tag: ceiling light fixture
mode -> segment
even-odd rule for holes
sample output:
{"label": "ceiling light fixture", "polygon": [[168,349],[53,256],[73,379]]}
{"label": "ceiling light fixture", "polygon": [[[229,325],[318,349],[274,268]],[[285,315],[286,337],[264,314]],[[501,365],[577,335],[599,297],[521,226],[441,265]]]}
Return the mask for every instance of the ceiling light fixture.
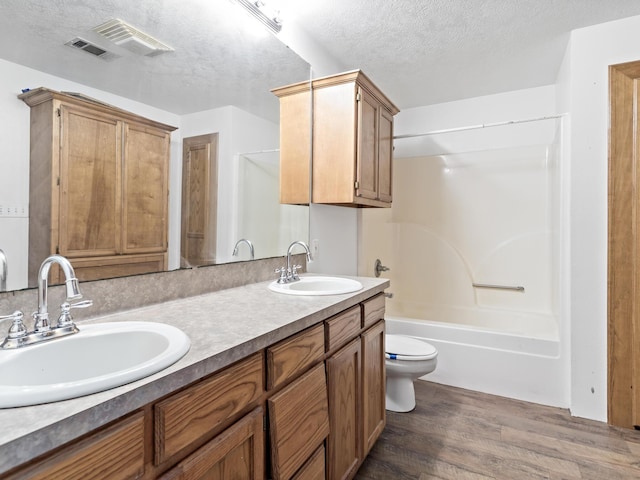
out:
{"label": "ceiling light fixture", "polygon": [[282,27],[282,22],[279,16],[279,12],[274,10],[264,3],[266,2],[259,0],[234,0],[237,4],[241,6],[249,13],[267,27],[271,32],[275,34],[279,33]]}

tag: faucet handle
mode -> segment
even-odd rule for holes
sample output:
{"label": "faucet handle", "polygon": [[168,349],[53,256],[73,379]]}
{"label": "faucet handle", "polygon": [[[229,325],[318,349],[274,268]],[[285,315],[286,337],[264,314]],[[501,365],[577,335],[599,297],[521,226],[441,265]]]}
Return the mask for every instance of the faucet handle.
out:
{"label": "faucet handle", "polygon": [[385,272],[390,270],[390,268],[386,266],[384,266],[380,260],[381,259],[376,259],[375,263],[374,264],[374,272],[376,277],[379,277],[382,272]]}
{"label": "faucet handle", "polygon": [[16,311],[11,314],[4,316],[0,316],[0,320],[4,320],[9,319],[14,320],[8,331],[7,337],[12,339],[24,337],[28,333],[23,322],[24,313],[20,311]]}
{"label": "faucet handle", "polygon": [[286,267],[283,267],[275,269],[274,273],[278,274],[279,273],[280,275],[277,281],[277,283],[281,284],[283,283],[287,283],[288,279],[287,278],[288,272],[287,274],[287,269]]}
{"label": "faucet handle", "polygon": [[302,265],[293,265],[292,268],[291,276],[292,280],[299,280],[297,269],[302,268]]}
{"label": "faucet handle", "polygon": [[20,311],[15,311],[12,315],[0,316],[0,320],[9,319],[14,320],[8,331],[8,333],[0,345],[0,349],[7,349],[21,347],[27,339],[27,331],[23,322],[23,313]]}
{"label": "faucet handle", "polygon": [[60,306],[61,312],[57,322],[57,327],[68,327],[74,325],[71,317],[70,310],[74,308],[86,308],[93,305],[93,300],[85,300],[71,304],[65,302]]}

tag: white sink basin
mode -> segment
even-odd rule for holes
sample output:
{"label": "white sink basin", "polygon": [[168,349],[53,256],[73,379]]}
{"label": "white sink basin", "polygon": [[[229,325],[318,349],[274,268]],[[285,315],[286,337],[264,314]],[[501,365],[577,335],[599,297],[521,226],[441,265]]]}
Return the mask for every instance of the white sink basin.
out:
{"label": "white sink basin", "polygon": [[305,295],[309,296],[320,295],[330,295],[350,293],[361,290],[363,286],[360,282],[348,278],[325,276],[303,276],[297,281],[284,284],[280,284],[275,281],[269,284],[269,289],[275,292],[292,295]]}
{"label": "white sink basin", "polygon": [[0,350],[0,408],[32,405],[68,399],[113,388],[148,376],[169,366],[186,354],[190,347],[190,340],[184,332],[170,325],[148,322],[115,322],[79,326],[80,333],[12,350]]}

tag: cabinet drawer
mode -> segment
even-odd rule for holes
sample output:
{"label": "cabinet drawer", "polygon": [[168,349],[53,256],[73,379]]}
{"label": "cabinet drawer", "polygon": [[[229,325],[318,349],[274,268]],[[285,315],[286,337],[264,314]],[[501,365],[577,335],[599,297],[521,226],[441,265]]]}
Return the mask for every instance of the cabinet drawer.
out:
{"label": "cabinet drawer", "polygon": [[210,441],[161,477],[160,480],[173,480],[224,479],[228,478],[241,479],[264,479],[264,447],[263,414],[262,408],[257,408]]}
{"label": "cabinet drawer", "polygon": [[326,480],[325,459],[325,449],[323,444],[295,475],[291,480]]}
{"label": "cabinet drawer", "polygon": [[288,380],[294,377],[322,359],[324,352],[324,332],[323,325],[319,324],[281,342],[267,349],[267,389],[272,389],[284,383]]}
{"label": "cabinet drawer", "polygon": [[373,325],[380,320],[384,318],[385,310],[385,295],[382,293],[362,303],[363,315],[363,323],[362,327],[365,329]]}
{"label": "cabinet drawer", "polygon": [[176,453],[201,439],[216,429],[219,425],[257,400],[263,393],[264,371],[262,354],[258,353],[155,405],[155,463],[158,465]]}
{"label": "cabinet drawer", "polygon": [[[166,253],[157,253],[155,254],[127,255],[120,255],[104,257],[95,257],[73,258],[70,259],[77,277],[80,281],[88,281],[100,279],[157,272],[166,270]],[[60,282],[64,282],[64,277],[60,271],[59,276]]]}
{"label": "cabinet drawer", "polygon": [[327,391],[324,363],[320,364],[268,400],[271,445],[272,475],[273,480],[289,479],[307,460],[322,443],[329,433],[329,425]]}
{"label": "cabinet drawer", "polygon": [[101,480],[105,478],[117,480],[140,478],[144,473],[144,414],[140,412],[62,450],[58,453],[30,467],[20,471],[7,478],[16,480],[35,479],[50,480],[54,479],[67,480]]}
{"label": "cabinet drawer", "polygon": [[357,305],[339,314],[325,322],[326,342],[326,351],[331,351],[345,344],[352,339],[359,333],[361,325],[361,313],[360,306]]}

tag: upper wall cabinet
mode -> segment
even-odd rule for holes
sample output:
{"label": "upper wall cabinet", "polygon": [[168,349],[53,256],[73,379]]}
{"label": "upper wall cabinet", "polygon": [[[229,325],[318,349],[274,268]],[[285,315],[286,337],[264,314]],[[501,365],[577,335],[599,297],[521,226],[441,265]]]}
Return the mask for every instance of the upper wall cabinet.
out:
{"label": "upper wall cabinet", "polygon": [[[272,90],[280,99],[281,123],[281,203],[308,203],[310,194],[313,203],[366,207],[390,207],[392,198],[393,117],[400,110],[359,70]],[[309,177],[312,181],[311,195],[309,189]]]}
{"label": "upper wall cabinet", "polygon": [[[176,128],[158,123],[85,97],[40,88],[20,95],[21,99],[31,107],[29,263],[29,286],[36,284],[39,265],[50,254],[58,253],[70,258],[79,279],[86,280],[165,270],[167,261],[168,199],[168,180],[170,133]],[[52,280],[57,283],[56,272],[52,271]]]}

